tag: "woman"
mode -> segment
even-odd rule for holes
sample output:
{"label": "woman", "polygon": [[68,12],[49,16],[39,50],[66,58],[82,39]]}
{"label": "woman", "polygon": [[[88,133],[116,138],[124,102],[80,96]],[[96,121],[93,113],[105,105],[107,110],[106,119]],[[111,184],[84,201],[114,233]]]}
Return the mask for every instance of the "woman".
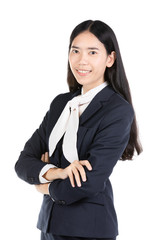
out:
{"label": "woman", "polygon": [[70,92],[58,95],[53,101],[42,123],[25,145],[24,149],[21,153],[15,167],[18,176],[30,184],[35,184],[38,191],[44,194],[43,201],[38,221],[38,227],[41,231],[41,239],[45,240],[84,239],[115,239],[118,234],[117,218],[114,207],[112,188],[109,179],[115,165],[119,159],[124,160],[128,159],[131,160],[135,151],[139,154],[142,150],[138,138],[136,120],[132,104],[130,92],[121,57],[117,41],[114,33],[110,27],[101,21],[94,21],[88,20],[78,25],[73,31],[70,38],[68,72],[68,83]]}

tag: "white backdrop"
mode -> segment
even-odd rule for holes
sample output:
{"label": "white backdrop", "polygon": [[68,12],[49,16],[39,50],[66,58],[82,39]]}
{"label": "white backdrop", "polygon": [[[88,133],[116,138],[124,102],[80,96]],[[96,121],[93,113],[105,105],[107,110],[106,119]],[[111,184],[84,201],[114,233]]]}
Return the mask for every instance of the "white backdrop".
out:
{"label": "white backdrop", "polygon": [[21,181],[14,172],[14,165],[25,143],[41,122],[52,100],[57,94],[68,91],[66,80],[67,57],[69,38],[72,29],[81,22],[88,19],[98,19],[104,21],[112,27],[116,34],[120,47],[124,64],[132,92],[133,101],[136,112],[140,131],[140,135],[144,150],[143,154],[131,162],[119,162],[116,167],[111,178],[115,197],[115,204],[118,216],[120,234],[117,240],[143,240],[158,239],[159,232],[160,200],[159,185],[160,179],[159,175],[160,169],[159,142],[160,129],[159,125],[160,121],[159,66],[160,43],[159,24],[159,0],[145,1],[87,0],[78,1],[74,0],[63,1],[39,0],[0,0],[0,7],[0,99],[1,125],[0,123],[1,169],[0,179],[1,189],[0,206],[1,224],[1,234],[4,240],[13,239],[20,240],[39,239],[40,232],[35,228],[42,199],[42,195],[35,191],[35,187]]}

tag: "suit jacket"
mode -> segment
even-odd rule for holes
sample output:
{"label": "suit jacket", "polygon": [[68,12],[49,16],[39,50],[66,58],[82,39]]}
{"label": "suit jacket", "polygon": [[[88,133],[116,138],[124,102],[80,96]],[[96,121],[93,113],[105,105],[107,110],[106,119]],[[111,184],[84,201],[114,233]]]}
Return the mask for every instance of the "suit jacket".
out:
{"label": "suit jacket", "polygon": [[[109,86],[107,86],[96,95],[80,117],[79,122],[79,127],[77,135],[77,147],[80,160],[88,160],[92,166],[92,172],[85,167],[87,178],[87,182],[82,182],[82,186],[73,188],[68,177],[65,180],[57,179],[52,182],[49,187],[50,195],[44,195],[43,201],[40,212],[37,226],[44,232],[50,232],[57,235],[103,238],[110,238],[115,237],[118,233],[118,228],[117,219],[114,207],[112,188],[109,178],[115,165],[120,158],[127,145],[130,135],[130,129],[134,116],[133,107],[126,101]],[[34,132],[32,136],[25,145],[15,166],[15,169],[19,177],[30,184],[40,184],[39,179],[40,170],[47,164],[40,160],[42,154],[48,151],[48,141],[51,131],[68,101],[80,94],[80,90],[74,93],[67,93],[58,95],[52,102],[49,110],[45,116],[39,128]],[[62,138],[57,145],[53,154],[50,158],[50,162],[58,167],[63,168],[67,167],[70,163],[65,158],[62,152]]]}

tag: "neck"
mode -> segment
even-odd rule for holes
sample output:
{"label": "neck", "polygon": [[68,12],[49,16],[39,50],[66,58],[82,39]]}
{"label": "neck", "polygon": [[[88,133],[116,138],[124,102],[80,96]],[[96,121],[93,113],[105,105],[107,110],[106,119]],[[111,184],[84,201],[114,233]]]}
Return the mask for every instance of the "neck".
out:
{"label": "neck", "polygon": [[106,80],[105,82],[95,85],[97,86],[92,87],[88,87],[83,85],[81,92],[82,96],[83,95],[92,90],[100,87],[100,86],[107,85],[107,84]]}

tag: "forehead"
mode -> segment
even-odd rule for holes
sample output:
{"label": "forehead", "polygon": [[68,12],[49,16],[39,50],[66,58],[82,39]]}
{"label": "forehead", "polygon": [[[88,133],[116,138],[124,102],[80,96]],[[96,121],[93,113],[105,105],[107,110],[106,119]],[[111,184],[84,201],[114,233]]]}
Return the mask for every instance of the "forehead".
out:
{"label": "forehead", "polygon": [[74,38],[74,39],[71,46],[76,46],[80,48],[88,48],[92,47],[93,48],[95,47],[100,49],[105,48],[104,46],[95,35],[90,32],[87,31],[83,32],[76,36],[78,37]]}

